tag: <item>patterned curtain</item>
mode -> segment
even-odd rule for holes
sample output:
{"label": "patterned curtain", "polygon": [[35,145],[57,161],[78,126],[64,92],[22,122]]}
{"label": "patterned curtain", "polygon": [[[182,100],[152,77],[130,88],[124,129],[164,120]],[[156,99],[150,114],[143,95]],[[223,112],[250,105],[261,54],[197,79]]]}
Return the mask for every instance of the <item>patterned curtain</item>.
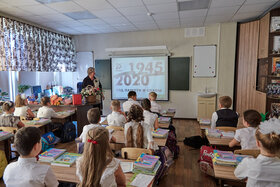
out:
{"label": "patterned curtain", "polygon": [[17,21],[8,18],[0,17],[0,71],[32,71],[55,72],[59,72],[76,71],[76,54],[74,45],[71,37],[70,37],[52,32],[36,27]]}

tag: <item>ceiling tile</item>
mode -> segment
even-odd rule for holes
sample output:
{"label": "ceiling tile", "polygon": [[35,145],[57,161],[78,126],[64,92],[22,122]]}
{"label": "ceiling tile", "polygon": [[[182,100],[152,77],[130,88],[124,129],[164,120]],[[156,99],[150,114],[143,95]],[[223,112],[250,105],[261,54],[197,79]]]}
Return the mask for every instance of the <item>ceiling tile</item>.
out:
{"label": "ceiling tile", "polygon": [[244,2],[246,0],[212,0],[210,7],[211,8],[220,7],[235,6],[241,6]]}
{"label": "ceiling tile", "polygon": [[232,20],[235,21],[240,21],[250,19],[255,18],[261,15],[263,12],[249,12],[245,13],[238,13],[234,16]]}
{"label": "ceiling tile", "polygon": [[139,15],[135,16],[129,16],[127,17],[130,21],[135,22],[147,22],[145,21],[149,22],[147,21],[153,21],[152,17],[147,15]]}
{"label": "ceiling tile", "polygon": [[181,18],[180,21],[181,24],[184,23],[182,24],[189,23],[202,22],[203,23],[205,19],[205,16],[201,17],[195,17]]}
{"label": "ceiling tile", "polygon": [[265,3],[271,3],[272,5],[277,2],[279,1],[277,0],[246,0],[245,3],[246,4],[250,4]]}
{"label": "ceiling tile", "polygon": [[148,13],[147,9],[143,6],[138,6],[140,7],[132,7],[120,8],[118,9],[122,14],[126,16],[141,15],[147,15],[147,11]]}
{"label": "ceiling tile", "polygon": [[157,14],[156,13],[176,12],[177,10],[178,12],[177,3],[160,3],[162,4],[151,5],[147,5],[147,7],[149,11],[149,12]]}
{"label": "ceiling tile", "polygon": [[1,2],[2,2],[9,5],[14,6],[19,6],[34,5],[40,5],[40,3],[34,0],[1,0]]}
{"label": "ceiling tile", "polygon": [[201,17],[206,16],[208,10],[206,9],[202,9],[198,10],[194,10],[182,11],[179,12],[180,18],[195,17]]}
{"label": "ceiling tile", "polygon": [[169,19],[171,20],[161,21],[163,20],[159,21],[156,21],[156,22],[159,26],[170,25],[180,25],[180,24],[179,20],[175,20]]}
{"label": "ceiling tile", "polygon": [[231,7],[223,7],[215,8],[211,8],[208,10],[208,14],[206,15],[220,15],[222,16],[227,15],[231,15],[233,16],[237,11],[240,7],[241,6],[233,6]]}
{"label": "ceiling tile", "polygon": [[126,19],[121,17],[120,17],[118,18],[113,19],[109,18],[104,18],[103,20],[107,23],[113,25],[121,25],[119,24],[124,25],[132,24]]}
{"label": "ceiling tile", "polygon": [[232,16],[226,15],[224,16],[207,16],[205,22],[206,23],[216,23],[229,22],[231,20]]}
{"label": "ceiling tile", "polygon": [[159,28],[154,24],[140,24],[136,26],[138,27],[137,28],[141,30],[154,30]]}
{"label": "ceiling tile", "polygon": [[33,16],[35,15],[30,12],[26,11],[25,11],[15,7],[9,6],[5,6],[7,7],[0,7],[0,11],[9,15],[11,15],[17,17],[26,17]]}
{"label": "ceiling tile", "polygon": [[47,6],[57,11],[62,13],[71,12],[84,11],[85,9],[75,3],[74,3],[70,1],[68,2],[61,2],[48,4],[45,6]]}
{"label": "ceiling tile", "polygon": [[159,23],[159,28],[162,29],[169,29],[176,28],[180,27],[180,24],[178,23],[174,23],[172,22],[168,23],[168,22],[165,24],[160,25]]}
{"label": "ceiling tile", "polygon": [[181,27],[187,28],[192,27],[200,27],[204,26],[204,23],[202,22],[189,22],[187,23],[181,23]]}
{"label": "ceiling tile", "polygon": [[105,22],[99,19],[87,19],[83,20],[80,20],[80,22],[86,25],[102,25],[107,24]]}
{"label": "ceiling tile", "polygon": [[155,4],[170,3],[176,3],[176,0],[143,0],[143,2],[147,5]]}
{"label": "ceiling tile", "polygon": [[178,10],[180,11],[193,10],[204,9],[208,9],[210,5],[211,0],[201,0],[197,1],[198,0],[194,1],[188,1],[178,2]]}
{"label": "ceiling tile", "polygon": [[46,15],[42,15],[43,18],[47,20],[46,21],[50,22],[55,21],[73,21],[73,19],[70,19],[72,18],[66,16],[62,14],[57,13],[57,14]]}
{"label": "ceiling tile", "polygon": [[107,1],[103,0],[72,0],[84,8],[88,9],[89,10],[93,10],[108,9],[113,8]]}
{"label": "ceiling tile", "polygon": [[143,2],[140,0],[107,0],[112,4],[113,4],[114,7],[118,8],[127,7],[142,6],[143,6]]}
{"label": "ceiling tile", "polygon": [[27,16],[22,18],[31,22],[38,23],[39,22],[40,23],[41,21],[42,24],[46,22],[50,22],[43,17],[41,16]]}
{"label": "ceiling tile", "polygon": [[89,11],[91,12],[96,16],[100,18],[111,18],[120,17],[122,16],[119,12],[112,8],[112,9],[95,10],[93,10]]}
{"label": "ceiling tile", "polygon": [[72,12],[62,13],[65,15],[75,20],[91,19],[97,19],[97,17],[90,12],[88,11],[81,11],[77,12]]}
{"label": "ceiling tile", "polygon": [[244,5],[239,9],[238,13],[253,12],[263,12],[270,8],[271,6],[272,8],[272,4],[270,3],[262,3],[258,4],[252,4]]}
{"label": "ceiling tile", "polygon": [[20,6],[19,9],[30,12],[31,13],[35,15],[44,15],[55,14],[58,12],[44,5],[38,4],[40,5],[32,5],[24,6]]}
{"label": "ceiling tile", "polygon": [[166,12],[168,13],[160,13],[153,15],[154,19],[158,20],[167,19],[178,19],[179,20],[178,12],[174,12],[170,13]]}
{"label": "ceiling tile", "polygon": [[79,21],[78,21],[72,20],[74,21],[64,21],[58,22],[61,24],[68,27],[76,27],[85,26],[85,24]]}

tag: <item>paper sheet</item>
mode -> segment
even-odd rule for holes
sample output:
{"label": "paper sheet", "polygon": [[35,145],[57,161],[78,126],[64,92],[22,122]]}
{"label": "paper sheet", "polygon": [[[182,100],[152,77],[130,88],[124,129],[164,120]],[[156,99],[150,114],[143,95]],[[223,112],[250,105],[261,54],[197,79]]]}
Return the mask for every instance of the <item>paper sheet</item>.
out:
{"label": "paper sheet", "polygon": [[151,182],[153,180],[154,176],[142,174],[141,173],[137,175],[130,185],[140,187],[144,187],[148,186]]}
{"label": "paper sheet", "polygon": [[133,168],[133,162],[120,162],[121,167],[124,173],[132,172]]}

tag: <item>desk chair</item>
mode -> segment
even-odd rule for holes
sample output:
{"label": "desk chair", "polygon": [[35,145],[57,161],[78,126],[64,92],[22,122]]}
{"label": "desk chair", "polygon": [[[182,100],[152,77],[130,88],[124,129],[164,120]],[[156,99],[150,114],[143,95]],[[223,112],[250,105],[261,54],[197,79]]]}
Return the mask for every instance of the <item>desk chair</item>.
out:
{"label": "desk chair", "polygon": [[82,89],[82,82],[78,82],[77,85],[77,93],[80,93]]}
{"label": "desk chair", "polygon": [[258,149],[246,149],[244,150],[236,150],[235,149],[234,154],[246,155],[250,155],[254,157],[255,158],[260,154],[260,150]]}
{"label": "desk chair", "polygon": [[111,130],[109,129],[116,131],[124,131],[124,128],[119,126],[106,126],[106,129]]}
{"label": "desk chair", "polygon": [[153,151],[149,149],[137,148],[122,148],[121,150],[122,158],[127,159],[135,160],[143,153],[151,155],[153,154]]}
{"label": "desk chair", "polygon": [[234,127],[216,127],[216,129],[224,131],[235,131],[238,129]]}

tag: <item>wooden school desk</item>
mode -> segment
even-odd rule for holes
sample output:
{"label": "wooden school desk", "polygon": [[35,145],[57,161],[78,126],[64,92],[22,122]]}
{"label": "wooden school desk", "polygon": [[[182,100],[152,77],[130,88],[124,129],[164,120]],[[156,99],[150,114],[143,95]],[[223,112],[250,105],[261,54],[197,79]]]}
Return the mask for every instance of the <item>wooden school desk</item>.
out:
{"label": "wooden school desk", "polygon": [[11,138],[14,137],[14,134],[10,133],[4,136],[0,137],[0,145],[1,151],[3,147],[5,154],[5,155],[7,159],[8,163],[9,163],[12,158],[11,151]]}
{"label": "wooden school desk", "polygon": [[[114,131],[112,135],[116,138],[116,143],[124,144],[125,142],[125,140],[124,131]],[[167,139],[168,138],[153,138],[155,143],[159,146],[165,146]]]}

